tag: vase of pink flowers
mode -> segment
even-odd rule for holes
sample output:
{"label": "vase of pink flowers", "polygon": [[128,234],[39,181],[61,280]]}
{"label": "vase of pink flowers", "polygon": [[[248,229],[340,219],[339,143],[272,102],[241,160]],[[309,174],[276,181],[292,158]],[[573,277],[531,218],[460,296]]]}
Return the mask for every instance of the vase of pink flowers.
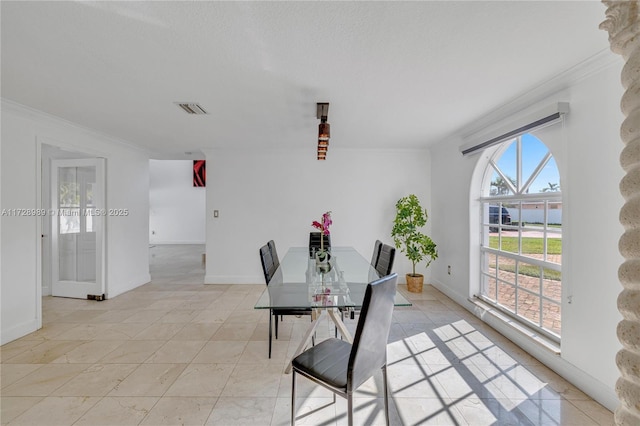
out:
{"label": "vase of pink flowers", "polygon": [[332,212],[328,211],[323,214],[320,222],[316,221],[312,221],[312,226],[320,231],[321,235],[320,242],[320,249],[315,254],[315,258],[317,267],[321,270],[326,272],[330,269],[329,264],[329,255],[328,251],[324,247],[324,235],[330,235],[330,227],[332,224],[331,213]]}

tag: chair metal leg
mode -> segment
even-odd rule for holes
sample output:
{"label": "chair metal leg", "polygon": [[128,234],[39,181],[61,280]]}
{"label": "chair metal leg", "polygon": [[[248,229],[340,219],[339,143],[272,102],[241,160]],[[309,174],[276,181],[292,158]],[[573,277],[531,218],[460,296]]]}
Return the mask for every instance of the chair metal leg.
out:
{"label": "chair metal leg", "polygon": [[271,358],[272,342],[272,318],[273,316],[271,311],[270,310],[269,317],[269,359]]}
{"label": "chair metal leg", "polygon": [[389,410],[388,393],[387,372],[386,366],[385,364],[382,368],[383,381],[384,393],[384,405],[385,415],[386,425],[388,426],[390,425]]}
{"label": "chair metal leg", "polygon": [[277,315],[274,314],[275,324],[275,339],[278,339],[278,320]]}
{"label": "chair metal leg", "polygon": [[352,392],[348,392],[347,395],[348,415],[348,426],[353,426],[353,396]]}
{"label": "chair metal leg", "polygon": [[295,393],[296,387],[296,374],[294,369],[292,372],[292,386],[291,413],[291,425],[293,426],[295,425],[296,409],[295,401],[296,401]]}

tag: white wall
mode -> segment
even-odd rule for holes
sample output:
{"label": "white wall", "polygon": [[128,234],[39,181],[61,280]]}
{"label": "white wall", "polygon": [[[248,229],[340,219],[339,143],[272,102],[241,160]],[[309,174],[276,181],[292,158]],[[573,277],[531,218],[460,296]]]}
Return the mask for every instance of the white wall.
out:
{"label": "white wall", "polygon": [[[336,148],[338,141],[333,142],[326,161],[316,161],[314,141],[310,140],[306,150],[249,152],[223,150],[206,152],[208,181],[207,186],[207,248],[206,283],[264,283],[258,251],[268,240],[274,239],[280,258],[291,247],[307,247],[312,220],[318,220],[325,211],[332,211],[333,225],[331,229],[332,246],[352,246],[369,259],[376,239],[392,244],[390,233],[395,212],[395,203],[401,197],[414,192],[430,210],[430,159],[428,151],[344,150]],[[397,253],[394,271],[398,272],[404,283],[404,274],[410,271],[410,264],[401,253]],[[218,219],[212,217],[213,209],[221,211]]]}
{"label": "white wall", "polygon": [[204,244],[206,239],[205,214],[206,187],[193,187],[193,160],[150,160],[149,168],[150,174],[149,201],[150,212],[149,223],[149,242],[156,244]]}
{"label": "white wall", "polygon": [[[4,209],[35,209],[41,207],[38,197],[41,145],[46,144],[106,158],[107,178],[107,208],[127,208],[130,214],[125,217],[107,217],[107,269],[106,274],[108,297],[113,297],[149,281],[148,244],[148,155],[117,141],[64,121],[2,100],[1,165],[1,204]],[[40,297],[41,293],[40,237],[41,223],[36,217],[14,216],[3,216],[1,220],[2,232],[0,242],[3,258],[3,266],[1,270],[1,343],[6,343],[41,327]]]}
{"label": "white wall", "polygon": [[[563,194],[563,284],[561,357],[557,357],[506,328],[500,330],[612,410],[618,405],[613,386],[619,374],[615,362],[615,354],[621,348],[616,336],[616,326],[621,318],[616,306],[616,299],[621,289],[616,270],[623,261],[616,244],[623,231],[617,217],[623,200],[617,187],[623,173],[618,161],[622,146],[618,135],[622,117],[619,105],[623,91],[620,82],[621,62],[616,62],[540,101],[538,105],[547,105],[551,102],[570,101],[570,111],[566,120],[565,134],[557,139],[542,139],[551,149],[560,170]],[[474,210],[479,193],[474,180],[478,178],[477,165],[484,170],[487,153],[463,158],[459,150],[462,140],[453,138],[439,144],[432,149],[432,180],[448,184],[432,186],[434,240],[440,241],[440,258],[432,270],[432,283],[470,310],[474,308],[467,299],[476,292],[479,279],[478,233],[474,227],[478,212]],[[447,275],[446,265],[452,265],[452,275]]]}
{"label": "white wall", "polygon": [[[538,209],[523,209],[522,213],[522,221],[528,224],[536,223],[539,224],[544,223],[545,215],[545,211],[542,207]],[[562,224],[562,209],[549,209],[547,212],[547,222],[550,224]],[[520,222],[520,212],[518,208],[507,208],[511,216],[511,220]]]}

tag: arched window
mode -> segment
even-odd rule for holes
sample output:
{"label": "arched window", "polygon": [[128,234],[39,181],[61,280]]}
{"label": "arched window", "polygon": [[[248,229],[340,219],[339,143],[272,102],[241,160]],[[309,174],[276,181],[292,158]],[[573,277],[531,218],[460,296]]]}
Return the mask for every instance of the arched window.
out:
{"label": "arched window", "polygon": [[492,157],[485,171],[480,201],[482,208],[481,275],[480,296],[483,300],[554,340],[559,341],[561,333],[562,196],[558,169],[555,161],[546,145],[532,134],[527,133],[503,144]]}

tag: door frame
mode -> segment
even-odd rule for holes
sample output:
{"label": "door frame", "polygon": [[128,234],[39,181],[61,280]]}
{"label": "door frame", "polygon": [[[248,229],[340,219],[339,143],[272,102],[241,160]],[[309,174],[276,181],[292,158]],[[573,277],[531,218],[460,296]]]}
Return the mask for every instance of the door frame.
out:
{"label": "door frame", "polygon": [[[105,159],[105,177],[107,173],[107,159],[109,155],[105,152],[48,137],[36,136],[35,140],[36,150],[36,209],[48,211],[51,201],[51,195],[49,190],[47,194],[43,194],[43,162],[49,162],[54,158],[76,158],[97,157]],[[35,299],[37,329],[42,328],[43,267],[50,268],[51,238],[46,236],[43,239],[43,221],[50,220],[48,214],[36,219],[36,258],[35,262],[36,276],[36,286]],[[107,237],[108,227],[105,220],[105,228],[103,236],[103,270],[105,294],[108,294],[108,274]],[[105,208],[108,204],[107,193],[108,185],[105,178]],[[43,249],[45,243],[49,245],[48,255]],[[50,186],[50,175],[49,175],[45,184]],[[48,195],[48,200],[43,200],[43,195]],[[46,170],[49,174],[51,169],[47,166]],[[51,288],[49,282],[49,294]]]}

